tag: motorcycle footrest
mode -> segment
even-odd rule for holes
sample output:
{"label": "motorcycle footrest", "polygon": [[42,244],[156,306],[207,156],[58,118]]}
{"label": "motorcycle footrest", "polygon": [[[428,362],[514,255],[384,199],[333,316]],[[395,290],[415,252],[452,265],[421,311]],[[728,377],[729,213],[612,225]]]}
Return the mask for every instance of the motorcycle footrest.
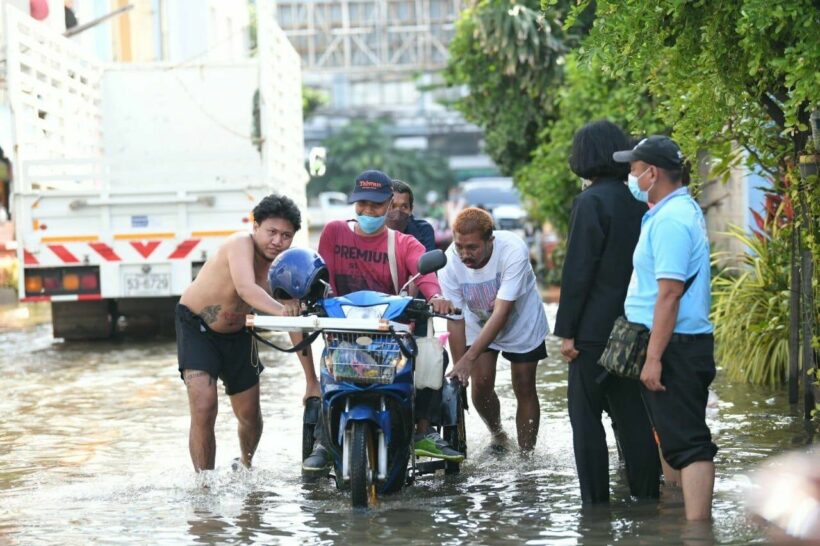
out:
{"label": "motorcycle footrest", "polygon": [[432,474],[439,470],[444,470],[446,467],[446,461],[442,460],[435,460],[431,461],[419,462],[416,465],[416,475]]}

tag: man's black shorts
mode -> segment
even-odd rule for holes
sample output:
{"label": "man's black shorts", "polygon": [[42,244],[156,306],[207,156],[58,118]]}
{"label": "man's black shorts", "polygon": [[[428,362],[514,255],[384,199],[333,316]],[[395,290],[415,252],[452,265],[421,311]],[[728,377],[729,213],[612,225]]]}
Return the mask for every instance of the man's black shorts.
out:
{"label": "man's black shorts", "polygon": [[664,457],[673,468],[680,469],[699,461],[712,461],[718,449],[713,442],[706,420],[706,407],[708,399],[708,388],[715,376],[714,345],[712,334],[685,335],[675,334],[661,357],[662,366],[661,381],[667,391],[653,392],[642,386],[641,392],[652,423],[658,436]]}
{"label": "man's black shorts", "polygon": [[[547,358],[548,354],[546,348],[545,342],[544,341],[532,350],[525,353],[516,353],[505,351],[501,352],[502,356],[512,363],[538,362],[543,359]],[[498,354],[499,350],[487,347],[483,352],[492,352]],[[465,348],[469,350],[470,346],[469,345]]]}
{"label": "man's black shorts", "polygon": [[255,340],[245,328],[235,333],[225,334],[215,332],[209,328],[201,318],[184,305],[177,304],[175,312],[175,322],[178,353],[179,370],[182,377],[184,369],[205,371],[213,378],[222,378],[226,394],[231,395],[245,391],[259,383],[259,374],[264,369],[259,360],[258,353],[255,347]]}

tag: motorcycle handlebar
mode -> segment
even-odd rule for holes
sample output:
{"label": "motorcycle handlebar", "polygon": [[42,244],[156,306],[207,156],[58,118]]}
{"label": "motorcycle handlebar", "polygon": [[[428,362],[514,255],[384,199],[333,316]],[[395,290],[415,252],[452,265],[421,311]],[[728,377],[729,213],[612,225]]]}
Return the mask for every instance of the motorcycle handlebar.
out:
{"label": "motorcycle handlebar", "polygon": [[431,311],[429,302],[423,299],[417,298],[410,304],[411,311],[424,314],[424,318],[429,318],[436,317],[448,320],[461,320],[463,317],[463,311],[459,308],[455,308],[453,314],[444,314],[436,313]]}
{"label": "motorcycle handlebar", "polygon": [[455,308],[455,312],[452,314],[442,314],[430,312],[430,317],[435,317],[442,318],[448,320],[463,320],[463,311],[459,308]]}

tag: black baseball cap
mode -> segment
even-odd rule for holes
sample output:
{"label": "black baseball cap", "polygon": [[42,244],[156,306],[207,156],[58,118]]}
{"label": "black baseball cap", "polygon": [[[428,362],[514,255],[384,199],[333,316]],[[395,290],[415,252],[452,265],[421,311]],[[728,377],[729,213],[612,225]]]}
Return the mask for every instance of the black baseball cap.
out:
{"label": "black baseball cap", "polygon": [[392,180],[389,176],[382,172],[377,170],[367,170],[360,174],[356,179],[354,188],[348,199],[348,203],[354,203],[360,201],[369,201],[377,203],[382,203],[390,199],[393,195],[392,184]]}
{"label": "black baseball cap", "polygon": [[671,138],[661,135],[653,135],[642,140],[631,150],[620,151],[613,153],[613,158],[616,162],[625,163],[636,161],[642,161],[651,165],[671,170],[678,170],[683,168],[684,162],[684,157],[678,145]]}

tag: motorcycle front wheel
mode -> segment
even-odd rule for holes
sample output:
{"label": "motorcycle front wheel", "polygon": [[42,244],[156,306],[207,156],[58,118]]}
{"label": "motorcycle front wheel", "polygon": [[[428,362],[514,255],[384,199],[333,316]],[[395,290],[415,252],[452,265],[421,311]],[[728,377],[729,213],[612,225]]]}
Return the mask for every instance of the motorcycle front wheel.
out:
{"label": "motorcycle front wheel", "polygon": [[352,507],[357,508],[366,508],[375,504],[376,494],[374,477],[375,455],[372,426],[366,422],[357,421],[352,424],[351,444],[350,449],[350,483]]}

